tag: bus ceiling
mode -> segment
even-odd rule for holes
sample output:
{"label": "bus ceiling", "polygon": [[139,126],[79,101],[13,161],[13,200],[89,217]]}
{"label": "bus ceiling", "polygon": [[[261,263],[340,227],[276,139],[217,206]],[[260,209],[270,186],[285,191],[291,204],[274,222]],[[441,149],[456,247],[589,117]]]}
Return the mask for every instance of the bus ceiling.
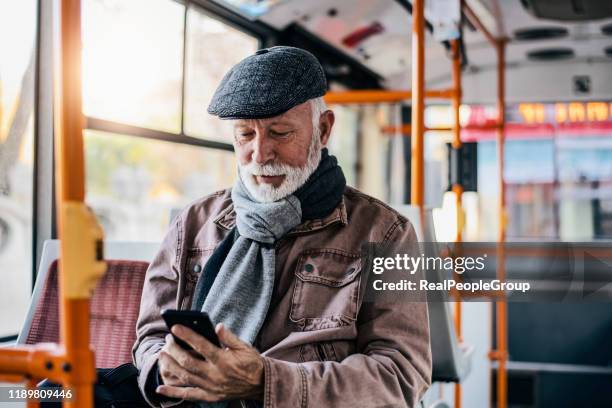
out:
{"label": "bus ceiling", "polygon": [[[464,0],[465,5],[469,7],[493,37],[508,39],[506,64],[509,102],[539,101],[544,102],[605,99],[612,91],[611,47],[612,25],[612,2],[592,0]],[[313,51],[321,59],[331,83],[350,89],[385,89],[405,90],[410,88],[411,64],[411,0],[383,0],[354,3],[340,0],[313,0],[309,1],[287,0],[252,2],[241,0],[215,0],[218,4],[252,22],[266,27],[275,33],[275,44],[299,46]],[[495,99],[494,87],[482,86],[496,82],[496,55],[481,30],[476,29],[468,12],[462,12],[463,27],[461,31],[464,75],[464,103],[493,103]],[[451,86],[449,50],[432,35],[432,24],[430,18],[426,23],[427,60],[426,79],[427,89],[443,89]],[[549,77],[551,81],[540,81],[543,76]]]}
{"label": "bus ceiling", "polygon": [[538,18],[569,21],[572,22],[594,20],[612,17],[612,2],[597,0],[521,0],[521,2],[528,11],[533,15]]}

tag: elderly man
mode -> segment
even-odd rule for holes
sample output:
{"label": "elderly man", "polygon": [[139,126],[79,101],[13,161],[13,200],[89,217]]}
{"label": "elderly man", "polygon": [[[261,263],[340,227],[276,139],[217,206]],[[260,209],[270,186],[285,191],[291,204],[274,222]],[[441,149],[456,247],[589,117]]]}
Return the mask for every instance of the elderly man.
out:
{"label": "elderly man", "polygon": [[[362,243],[373,242],[400,248],[415,248],[416,235],[409,221],[383,203],[348,186],[336,159],[325,149],[334,123],[334,113],[326,108],[322,98],[327,87],[323,68],[313,55],[303,50],[286,46],[259,50],[233,67],[221,81],[207,112],[234,123],[233,143],[238,161],[238,179],[232,189],[217,192],[193,202],[175,219],[146,275],[133,355],[140,372],[139,385],[151,405],[165,407],[179,404],[205,406],[326,407],[386,407],[415,406],[430,383],[431,364],[427,304],[402,302],[395,304],[364,301],[366,270],[362,271]],[[203,310],[211,316],[223,347],[219,348],[184,326],[174,326],[171,332],[194,348],[187,352],[174,341],[159,313],[164,308]]]}

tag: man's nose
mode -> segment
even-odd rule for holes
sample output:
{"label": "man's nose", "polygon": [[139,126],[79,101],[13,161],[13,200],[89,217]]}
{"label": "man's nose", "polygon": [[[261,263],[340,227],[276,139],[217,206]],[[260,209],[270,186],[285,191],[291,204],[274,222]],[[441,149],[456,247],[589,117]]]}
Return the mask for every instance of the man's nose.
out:
{"label": "man's nose", "polygon": [[274,150],[273,141],[263,135],[257,135],[254,141],[254,144],[252,156],[252,160],[256,163],[262,165],[267,163],[273,160],[275,155]]}

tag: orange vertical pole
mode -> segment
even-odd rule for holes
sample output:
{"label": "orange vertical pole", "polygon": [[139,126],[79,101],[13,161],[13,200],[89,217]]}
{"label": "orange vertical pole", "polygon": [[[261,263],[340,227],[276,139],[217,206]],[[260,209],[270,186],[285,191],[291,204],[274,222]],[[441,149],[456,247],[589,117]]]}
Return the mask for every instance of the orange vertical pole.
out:
{"label": "orange vertical pole", "polygon": [[[451,145],[453,149],[460,149],[462,146],[460,135],[460,119],[459,114],[462,90],[461,85],[461,57],[460,53],[459,40],[454,40],[451,42],[452,60],[452,79],[455,96],[452,100],[453,128],[453,137]],[[457,227],[455,241],[458,243],[462,241],[462,229],[463,225],[462,208],[462,202],[463,186],[460,184],[454,184],[451,189],[455,195],[456,205],[456,223]],[[456,334],[459,342],[462,342],[462,305],[460,297],[458,295],[455,302],[455,324]],[[462,395],[461,389],[461,385],[459,382],[455,384],[455,408],[460,408]]]}
{"label": "orange vertical pole", "polygon": [[[497,266],[498,280],[505,281],[505,248],[507,216],[506,209],[506,197],[504,171],[505,117],[505,40],[498,40],[496,48],[498,59],[497,92],[498,127],[497,142],[499,194],[499,220]],[[497,344],[496,357],[498,362],[497,383],[497,392],[498,408],[507,408],[507,370],[506,366],[507,360],[507,301],[503,297],[496,300],[496,336]]]}
{"label": "orange vertical pole", "polygon": [[[464,3],[462,7],[466,17],[486,38],[495,48],[498,60],[497,85],[497,108],[498,112],[497,135],[498,174],[499,189],[499,203],[498,207],[499,221],[497,253],[497,278],[505,281],[505,246],[507,218],[505,195],[504,164],[505,118],[505,39],[496,39],[486,28],[468,4]],[[505,297],[497,298],[495,303],[496,325],[495,329],[497,341],[496,348],[491,350],[490,359],[498,361],[497,382],[497,408],[507,408],[507,402],[507,330],[507,303]]]}
{"label": "orange vertical pole", "polygon": [[101,231],[84,205],[85,187],[83,140],[83,124],[81,86],[81,0],[62,0],[60,7],[59,55],[56,73],[56,112],[57,116],[56,141],[58,190],[57,190],[59,233],[61,240],[59,286],[61,299],[60,306],[60,339],[65,351],[66,362],[60,367],[65,374],[64,386],[74,389],[74,399],[65,402],[64,407],[93,407],[93,384],[96,375],[94,355],[89,345],[89,300],[96,278],[104,272],[100,264],[96,264],[96,240],[101,240]]}
{"label": "orange vertical pole", "polygon": [[84,161],[82,136],[83,122],[81,92],[81,7],[80,0],[62,0],[60,11],[60,33],[58,78],[56,91],[57,95],[58,123],[56,141],[59,145],[57,150],[58,166],[58,200],[63,201],[76,201],[83,202],[85,197]]}
{"label": "orange vertical pole", "polygon": [[[81,8],[80,0],[62,0],[61,5],[61,96],[62,100],[61,111],[61,127],[58,150],[59,178],[59,186],[58,190],[60,207],[58,212],[60,237],[65,237],[65,212],[60,209],[65,202],[83,202],[85,197],[84,184],[84,165],[82,131],[81,70],[81,23]],[[71,376],[65,386],[73,388],[75,396],[74,401],[65,403],[66,407],[93,406],[93,383],[95,375],[95,366],[89,346],[89,299],[73,299],[67,297],[65,279],[60,279],[61,309],[60,335],[61,341],[64,345],[67,359],[79,363],[63,369],[79,371],[79,376]],[[59,254],[62,261],[70,256],[63,239]],[[66,263],[61,261],[60,265],[62,278],[66,276]]]}
{"label": "orange vertical pole", "polygon": [[[455,96],[452,100],[452,105],[453,125],[452,129],[453,133],[452,143],[451,145],[453,149],[460,149],[462,146],[460,135],[461,130],[460,119],[460,107],[462,94],[461,81],[461,59],[458,39],[451,42],[452,62],[452,77],[453,87],[455,91]],[[456,196],[457,210],[461,209],[463,186],[460,184],[454,184],[452,189]],[[455,242],[461,242],[462,238],[462,225],[460,225],[459,213],[458,212],[457,227]]]}
{"label": "orange vertical pole", "polygon": [[424,204],[424,123],[425,79],[424,75],[425,63],[424,0],[413,0],[412,27],[412,97],[411,146],[412,162],[411,173],[411,204],[418,206],[421,210],[421,218],[423,221],[422,212]]}
{"label": "orange vertical pole", "polygon": [[75,397],[72,403],[65,403],[67,407],[93,406],[93,390],[92,385],[95,374],[95,367],[89,345],[89,299],[68,299],[65,278],[67,273],[65,260],[71,255],[65,243],[66,214],[62,209],[65,202],[83,203],[85,197],[84,182],[84,165],[82,131],[81,70],[81,0],[62,0],[60,14],[60,77],[58,82],[60,103],[58,104],[60,120],[57,136],[58,176],[58,207],[59,235],[62,239],[60,250],[60,287],[61,303],[60,338],[65,348],[67,360],[80,362],[64,369],[79,371],[79,376],[70,376],[65,386],[73,388]]}

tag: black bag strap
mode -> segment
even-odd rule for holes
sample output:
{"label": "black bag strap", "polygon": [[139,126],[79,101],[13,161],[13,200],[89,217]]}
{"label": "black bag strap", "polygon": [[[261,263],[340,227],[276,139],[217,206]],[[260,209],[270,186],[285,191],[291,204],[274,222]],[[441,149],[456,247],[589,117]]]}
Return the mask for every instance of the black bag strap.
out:
{"label": "black bag strap", "polygon": [[114,368],[105,368],[97,369],[97,378],[99,384],[106,384],[112,386],[119,384],[127,380],[131,377],[138,377],[138,369],[131,363],[126,363]]}
{"label": "black bag strap", "polygon": [[[101,368],[97,369],[97,381],[94,385],[93,389],[94,393],[94,403],[96,408],[145,408],[149,406],[140,392],[137,381],[139,370],[131,363],[126,363],[114,368]],[[40,402],[40,408],[61,408],[61,402]],[[59,387],[59,385],[45,380],[38,385],[38,388],[50,388]]]}

